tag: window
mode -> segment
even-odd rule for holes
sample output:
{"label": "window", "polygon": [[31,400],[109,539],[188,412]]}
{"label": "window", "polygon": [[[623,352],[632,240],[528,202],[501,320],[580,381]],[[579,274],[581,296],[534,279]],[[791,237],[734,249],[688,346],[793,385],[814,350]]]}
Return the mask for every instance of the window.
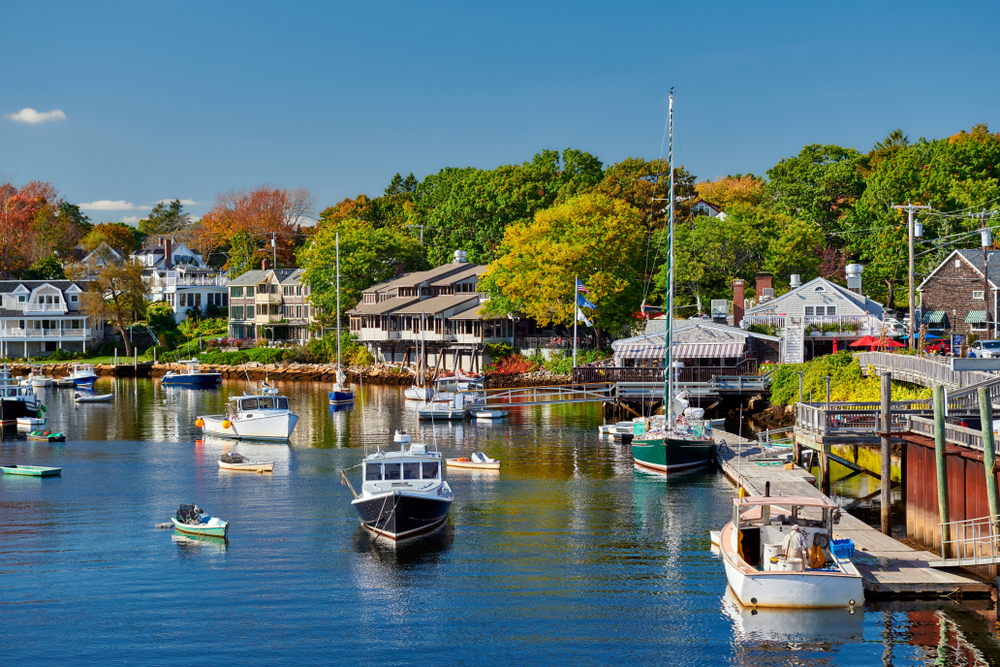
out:
{"label": "window", "polygon": [[302,308],[301,306],[297,306],[295,307],[296,311],[296,315],[295,315],[297,319],[301,319],[302,315]]}
{"label": "window", "polygon": [[270,285],[270,293],[273,294],[277,294],[278,292],[278,286],[275,282]]}
{"label": "window", "polygon": [[228,304],[228,295],[226,294],[222,294],[222,301],[221,305],[223,306],[227,306]]}
{"label": "window", "polygon": [[296,296],[301,296],[302,294],[302,287],[300,286],[296,286]]}
{"label": "window", "polygon": [[400,463],[386,463],[384,466],[384,480],[400,480]]}
{"label": "window", "polygon": [[202,294],[200,293],[195,293],[194,298],[195,296],[195,307],[200,307],[201,305],[201,300]]}
{"label": "window", "polygon": [[241,400],[240,404],[241,410],[252,410],[257,408],[257,398],[252,398],[250,399],[245,399]]}
{"label": "window", "polygon": [[282,288],[282,292],[283,296],[291,296],[292,294],[292,288],[289,286],[283,286]]}
{"label": "window", "polygon": [[826,309],[826,315],[829,316],[835,316],[837,313],[837,307],[835,306],[827,306]]}
{"label": "window", "polygon": [[240,320],[244,319],[244,308],[241,306],[233,306],[231,309],[231,319]]}
{"label": "window", "polygon": [[422,479],[435,479],[438,477],[439,465],[437,462],[424,462],[422,465]]}
{"label": "window", "polygon": [[978,291],[973,291],[972,298],[975,300],[984,300],[984,291],[980,290]]}
{"label": "window", "polygon": [[26,295],[18,295],[17,300],[18,303],[21,304],[26,303],[27,298]]}
{"label": "window", "polygon": [[420,479],[420,463],[416,462],[403,463],[403,480],[416,480]]}
{"label": "window", "polygon": [[382,467],[381,463],[366,463],[365,477],[365,481],[381,481],[382,477]]}
{"label": "window", "polygon": [[804,316],[809,317],[811,317],[815,315],[815,308],[812,306],[805,306],[804,311]]}
{"label": "window", "polygon": [[246,287],[246,296],[249,297],[253,297],[254,295],[254,286],[251,285]]}
{"label": "window", "polygon": [[273,398],[269,397],[263,397],[258,399],[260,409],[274,409],[274,403]]}
{"label": "window", "polygon": [[73,294],[74,295],[70,295],[70,303],[78,303],[79,301],[79,295]]}
{"label": "window", "polygon": [[275,400],[275,405],[277,409],[286,410],[288,409],[288,402],[287,398],[281,397],[277,397]]}

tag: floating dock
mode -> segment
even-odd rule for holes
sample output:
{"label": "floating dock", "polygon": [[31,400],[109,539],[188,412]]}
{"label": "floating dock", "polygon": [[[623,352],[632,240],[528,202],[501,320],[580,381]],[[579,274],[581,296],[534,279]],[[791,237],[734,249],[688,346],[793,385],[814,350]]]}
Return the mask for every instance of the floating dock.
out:
{"label": "floating dock", "polygon": [[[931,568],[928,562],[941,559],[937,554],[909,547],[844,511],[835,529],[835,538],[852,538],[856,550],[853,562],[863,577],[866,595],[870,599],[901,598],[932,599],[937,598],[986,597],[991,595],[993,585],[954,569]],[[791,495],[826,498],[815,485],[815,476],[798,466],[788,470],[779,462],[746,459],[763,453],[757,443],[717,429],[714,436],[718,446],[718,464],[730,480],[737,485],[741,483],[748,495],[764,495],[766,484],[770,482],[770,495]]]}

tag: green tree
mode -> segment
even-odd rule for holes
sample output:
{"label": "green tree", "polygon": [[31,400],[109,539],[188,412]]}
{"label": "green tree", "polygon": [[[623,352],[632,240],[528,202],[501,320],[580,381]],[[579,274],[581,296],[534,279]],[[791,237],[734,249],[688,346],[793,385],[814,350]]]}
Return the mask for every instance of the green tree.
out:
{"label": "green tree", "polygon": [[866,158],[855,149],[831,145],[812,144],[804,147],[797,156],[783,159],[766,173],[769,179],[766,189],[776,206],[792,214],[814,222],[827,232],[837,230],[839,222],[865,191],[865,182],[858,170]]}
{"label": "green tree", "polygon": [[575,305],[574,275],[587,285],[590,292],[589,298],[597,307],[592,320],[598,330],[615,330],[635,323],[633,315],[639,308],[643,296],[646,226],[642,212],[623,201],[598,193],[587,193],[571,198],[564,203],[536,213],[532,221],[515,223],[507,227],[499,256],[481,280],[480,287],[491,295],[486,308],[494,314],[520,313],[534,319],[542,326],[552,323],[572,323]]}
{"label": "green tree", "polygon": [[340,258],[341,312],[350,309],[360,300],[361,292],[374,284],[390,278],[396,274],[397,263],[407,272],[426,268],[423,250],[411,233],[390,227],[377,227],[360,220],[344,220],[339,225],[327,224],[321,227],[307,244],[298,251],[298,263],[304,270],[302,280],[311,287],[310,302],[320,310],[322,322],[336,322],[337,309],[336,236],[340,232]]}
{"label": "green tree", "polygon": [[170,330],[175,328],[176,324],[173,307],[166,301],[153,301],[147,303],[145,314],[145,318],[149,326],[153,329],[160,331]]}
{"label": "green tree", "polygon": [[121,335],[126,348],[126,355],[131,357],[132,351],[127,330],[129,326],[143,319],[146,313],[147,304],[144,299],[146,289],[143,279],[143,267],[138,262],[126,261],[121,264],[111,264],[100,269],[89,290],[81,294],[81,304],[83,312],[93,319],[110,321]]}
{"label": "green tree", "polygon": [[147,237],[154,237],[158,235],[169,235],[186,228],[190,223],[189,217],[183,210],[183,206],[179,199],[168,202],[160,202],[155,205],[150,213],[146,218],[139,221],[138,231]]}
{"label": "green tree", "polygon": [[258,266],[260,259],[267,258],[268,254],[261,246],[260,242],[249,233],[245,231],[237,231],[230,239],[229,260],[227,264],[229,275],[235,278]]}
{"label": "green tree", "polygon": [[55,254],[50,254],[36,261],[27,270],[22,273],[21,278],[25,280],[62,280],[66,277],[61,263]]}

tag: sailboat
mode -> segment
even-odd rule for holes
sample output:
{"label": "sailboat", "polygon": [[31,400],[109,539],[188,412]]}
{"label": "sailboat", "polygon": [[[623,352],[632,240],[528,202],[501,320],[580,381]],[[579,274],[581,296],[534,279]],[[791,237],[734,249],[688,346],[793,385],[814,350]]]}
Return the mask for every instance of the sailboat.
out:
{"label": "sailboat", "polygon": [[347,379],[341,369],[341,347],[340,316],[341,312],[340,305],[340,275],[339,252],[339,232],[337,232],[335,238],[336,245],[337,299],[337,324],[336,328],[337,346],[337,362],[336,381],[328,395],[330,405],[343,405],[353,403],[355,396],[354,390],[344,389],[343,382]]}
{"label": "sailboat", "polygon": [[421,330],[421,344],[420,361],[418,364],[418,371],[417,381],[409,388],[404,391],[404,397],[409,400],[424,401],[430,400],[434,393],[433,389],[426,386],[426,375],[425,371],[426,363],[426,351],[424,333],[426,326],[422,315]]}
{"label": "sailboat", "polygon": [[665,393],[665,414],[648,420],[638,418],[632,442],[632,452],[635,465],[661,473],[669,473],[692,469],[709,464],[715,457],[715,445],[711,435],[711,428],[703,421],[704,411],[699,408],[688,408],[686,400],[675,395],[675,372],[672,344],[674,293],[674,214],[673,123],[673,90],[669,99],[669,174],[667,274],[668,278],[667,302],[664,310],[667,316],[666,329],[664,369]]}

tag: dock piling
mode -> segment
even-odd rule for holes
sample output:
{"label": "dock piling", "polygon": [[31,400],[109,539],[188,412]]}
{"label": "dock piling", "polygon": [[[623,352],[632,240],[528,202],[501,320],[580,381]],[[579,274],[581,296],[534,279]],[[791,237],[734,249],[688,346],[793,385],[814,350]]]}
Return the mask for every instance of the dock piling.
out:
{"label": "dock piling", "polygon": [[944,387],[936,384],[933,388],[933,401],[935,452],[936,471],[938,492],[939,518],[942,528],[942,557],[947,558],[944,544],[950,541],[949,528],[949,510],[947,464],[945,456],[946,451],[945,430],[945,404]]}
{"label": "dock piling", "polygon": [[892,531],[891,520],[891,448],[890,444],[891,432],[891,373],[881,373],[880,435],[881,439],[881,472],[880,476],[881,494],[881,529],[884,534],[891,536]]}
{"label": "dock piling", "polygon": [[980,409],[984,463],[986,478],[986,486],[989,510],[992,517],[1000,516],[1000,501],[998,501],[998,486],[995,468],[996,459],[993,426],[993,413],[991,399],[987,388],[978,388],[978,398]]}

